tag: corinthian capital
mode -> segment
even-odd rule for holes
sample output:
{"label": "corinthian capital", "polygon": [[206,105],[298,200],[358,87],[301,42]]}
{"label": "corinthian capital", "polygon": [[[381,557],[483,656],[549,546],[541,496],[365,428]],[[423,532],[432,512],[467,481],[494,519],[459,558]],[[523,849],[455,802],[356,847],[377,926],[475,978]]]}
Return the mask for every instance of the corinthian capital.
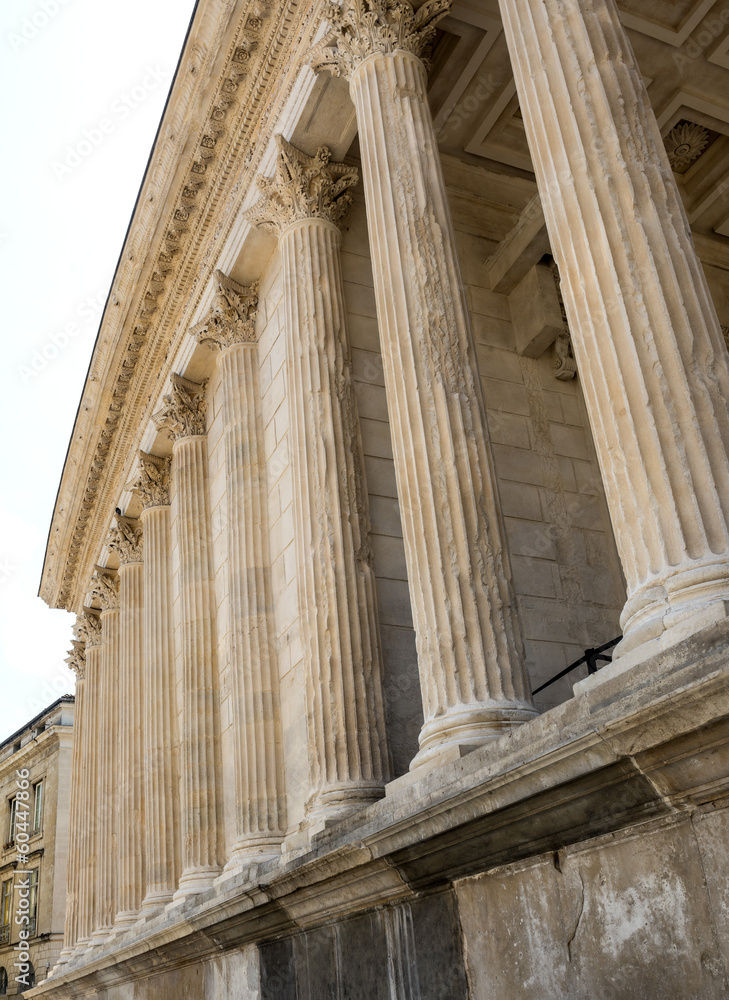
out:
{"label": "corinthian capital", "polygon": [[358,182],[358,172],[356,168],[331,161],[331,151],[323,146],[313,157],[298,150],[279,135],[276,139],[279,150],[274,178],[259,177],[258,183],[263,197],[244,214],[253,224],[279,233],[290,223],[308,219],[323,219],[336,224],[340,223],[351,203],[351,197],[347,190]]}
{"label": "corinthian capital", "polygon": [[105,543],[110,549],[118,554],[120,564],[124,565],[142,561],[142,528],[138,520],[115,513],[115,523]]}
{"label": "corinthian capital", "polygon": [[72,647],[65,661],[71,670],[73,670],[79,680],[83,680],[85,676],[85,664],[86,660],[85,651],[85,643],[77,640],[72,640]]}
{"label": "corinthian capital", "polygon": [[138,454],[140,465],[140,473],[138,478],[128,487],[134,490],[139,498],[144,509],[157,506],[166,506],[170,504],[169,494],[171,459],[153,455],[140,450]]}
{"label": "corinthian capital", "polygon": [[99,601],[102,611],[118,609],[119,604],[119,586],[118,573],[105,567],[97,566],[91,580],[90,590],[93,596]]}
{"label": "corinthian capital", "polygon": [[86,648],[97,646],[101,643],[101,624],[98,610],[85,607],[81,615],[77,616],[76,622],[73,628],[74,638],[79,642],[84,643]]}
{"label": "corinthian capital", "polygon": [[172,374],[171,392],[163,398],[163,408],[152,418],[158,429],[166,429],[171,439],[176,440],[189,436],[201,435],[205,433],[205,418],[207,407],[204,392],[207,382],[197,383],[189,380],[177,374]]}
{"label": "corinthian capital", "polygon": [[329,33],[312,51],[310,61],[315,72],[328,71],[334,75],[349,78],[360,63],[373,53],[390,53],[400,49],[420,56],[434,37],[436,23],[449,12],[453,0],[429,0],[415,11],[410,0],[341,0],[330,0],[325,11],[330,27]]}
{"label": "corinthian capital", "polygon": [[238,343],[256,343],[255,323],[258,301],[258,283],[248,286],[240,285],[217,269],[214,273],[215,289],[215,298],[213,307],[205,318],[191,329],[191,334],[195,336],[199,343],[208,343],[222,349]]}

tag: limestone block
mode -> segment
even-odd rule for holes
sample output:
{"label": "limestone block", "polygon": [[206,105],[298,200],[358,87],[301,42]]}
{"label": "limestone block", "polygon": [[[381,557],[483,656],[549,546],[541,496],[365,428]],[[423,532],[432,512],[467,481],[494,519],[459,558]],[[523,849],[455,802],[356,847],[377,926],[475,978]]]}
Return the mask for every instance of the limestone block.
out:
{"label": "limestone block", "polygon": [[544,352],[565,329],[553,273],[547,265],[538,264],[532,267],[508,296],[516,348],[519,354],[534,358],[540,357]]}

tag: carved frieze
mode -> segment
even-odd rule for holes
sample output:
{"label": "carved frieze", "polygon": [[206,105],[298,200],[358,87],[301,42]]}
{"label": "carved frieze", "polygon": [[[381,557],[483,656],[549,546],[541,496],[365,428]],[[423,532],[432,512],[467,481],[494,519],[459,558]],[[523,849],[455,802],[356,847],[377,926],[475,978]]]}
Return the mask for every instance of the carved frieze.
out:
{"label": "carved frieze", "polygon": [[115,513],[115,523],[105,543],[111,550],[117,553],[121,565],[133,563],[142,561],[143,534],[141,525],[138,519],[131,518]]}
{"label": "carved frieze", "polygon": [[214,305],[205,318],[191,329],[191,334],[196,337],[199,343],[206,343],[222,349],[238,343],[256,343],[255,322],[258,303],[258,283],[248,286],[240,285],[217,269],[214,273],[215,291]]}
{"label": "carved frieze", "polygon": [[430,0],[415,10],[409,0],[344,0],[341,4],[335,0],[329,0],[326,9],[326,17],[330,25],[329,34],[312,50],[310,61],[315,72],[328,71],[333,75],[348,78],[362,61],[374,53],[390,53],[401,49],[421,57],[433,39],[437,22],[450,11],[452,0]]}
{"label": "carved frieze", "polygon": [[[232,112],[241,108],[239,85],[246,78],[255,79],[257,61],[260,52],[263,60],[270,59],[270,53],[262,43],[266,19],[271,15],[271,0],[254,0],[242,18],[236,40],[230,51],[228,65],[204,123],[183,184],[179,202],[172,210],[157,259],[138,311],[138,320],[120,368],[107,413],[100,418],[103,424],[98,440],[96,451],[75,522],[74,532],[63,558],[63,578],[54,604],[65,608],[71,603],[74,584],[88,524],[97,508],[99,487],[126,396],[132,383],[132,376],[143,342],[149,333],[152,319],[158,319],[159,310],[176,257],[180,254],[191,228],[191,215],[196,210],[200,196],[212,180],[209,168],[219,156],[222,144],[219,140],[231,131],[229,121]],[[125,258],[133,263],[137,254],[131,248]],[[112,294],[112,303],[118,305],[119,300]]]}
{"label": "carved frieze", "polygon": [[331,161],[331,151],[325,147],[320,148],[314,157],[299,151],[278,134],[276,140],[279,151],[274,178],[259,177],[258,183],[263,197],[244,214],[252,224],[279,233],[289,224],[306,219],[323,219],[339,225],[351,203],[351,196],[347,190],[358,182],[358,170],[354,167]]}
{"label": "carved frieze", "polygon": [[201,383],[196,383],[174,373],[171,378],[171,392],[163,397],[163,408],[153,415],[153,420],[158,429],[167,431],[170,438],[176,440],[190,436],[205,434],[205,420],[207,409],[205,394],[206,380]]}

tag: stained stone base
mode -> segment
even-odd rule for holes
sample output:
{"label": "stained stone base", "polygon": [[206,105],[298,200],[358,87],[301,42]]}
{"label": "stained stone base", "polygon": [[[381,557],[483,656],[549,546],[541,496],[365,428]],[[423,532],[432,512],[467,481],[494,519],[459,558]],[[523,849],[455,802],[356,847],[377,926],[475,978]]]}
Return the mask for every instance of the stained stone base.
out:
{"label": "stained stone base", "polygon": [[580,684],[574,699],[460,757],[387,786],[387,797],[336,823],[330,823],[296,853],[222,877],[211,888],[139,923],[87,955],[74,957],[27,997],[68,998],[91,994],[104,1000],[208,1000],[232,996],[239,1000],[532,1000],[679,997],[719,1000],[729,984],[729,626],[725,620],[624,673],[604,672],[599,683]]}

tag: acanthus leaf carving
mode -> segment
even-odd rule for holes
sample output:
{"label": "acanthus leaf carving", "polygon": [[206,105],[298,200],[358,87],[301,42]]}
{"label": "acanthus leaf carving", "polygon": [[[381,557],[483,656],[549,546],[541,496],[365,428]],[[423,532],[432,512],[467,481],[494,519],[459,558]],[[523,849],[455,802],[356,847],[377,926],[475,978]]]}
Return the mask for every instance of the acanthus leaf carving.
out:
{"label": "acanthus leaf carving", "polygon": [[314,72],[328,71],[335,76],[349,78],[360,63],[373,53],[389,53],[399,50],[409,51],[420,58],[433,39],[437,22],[450,12],[452,0],[429,0],[415,10],[410,0],[344,0],[340,3],[335,0],[328,0],[325,13],[331,29],[323,40],[310,53],[310,63]]}
{"label": "acanthus leaf carving", "polygon": [[87,649],[101,644],[101,623],[98,609],[84,607],[82,613],[78,615],[73,630],[74,635],[77,640],[84,643]]}
{"label": "acanthus leaf carving", "polygon": [[99,601],[102,611],[119,609],[119,581],[117,572],[105,567],[96,566],[90,582],[90,590],[92,597]]}
{"label": "acanthus leaf carving", "polygon": [[83,680],[85,677],[85,664],[86,662],[85,643],[78,640],[71,640],[72,648],[68,651],[68,655],[65,660],[69,667],[76,675],[78,680]]}
{"label": "acanthus leaf carving", "polygon": [[121,566],[142,561],[143,534],[141,525],[138,520],[119,514],[115,514],[115,523],[105,542],[109,549],[117,553]]}
{"label": "acanthus leaf carving", "polygon": [[279,151],[274,178],[259,177],[258,182],[263,197],[243,215],[254,225],[279,233],[289,224],[308,219],[322,219],[340,225],[351,203],[349,188],[357,184],[359,177],[356,167],[331,161],[331,150],[322,146],[314,156],[309,156],[288,143],[280,134],[275,138]]}
{"label": "acanthus leaf carving", "polygon": [[217,269],[214,273],[215,289],[215,297],[213,307],[202,321],[191,328],[190,333],[197,338],[199,343],[207,343],[222,349],[238,343],[256,343],[255,323],[258,303],[258,283],[248,286],[240,285]]}
{"label": "acanthus leaf carving", "polygon": [[138,477],[128,488],[134,490],[141,502],[144,509],[157,506],[167,506],[170,502],[169,492],[170,484],[171,459],[150,454],[140,450],[138,454],[140,466],[140,473]]}
{"label": "acanthus leaf carving", "polygon": [[205,395],[206,379],[201,383],[196,383],[174,373],[171,377],[171,392],[163,397],[163,408],[153,415],[152,419],[159,430],[166,430],[171,439],[176,440],[189,436],[203,435],[205,431],[205,418],[207,410]]}

